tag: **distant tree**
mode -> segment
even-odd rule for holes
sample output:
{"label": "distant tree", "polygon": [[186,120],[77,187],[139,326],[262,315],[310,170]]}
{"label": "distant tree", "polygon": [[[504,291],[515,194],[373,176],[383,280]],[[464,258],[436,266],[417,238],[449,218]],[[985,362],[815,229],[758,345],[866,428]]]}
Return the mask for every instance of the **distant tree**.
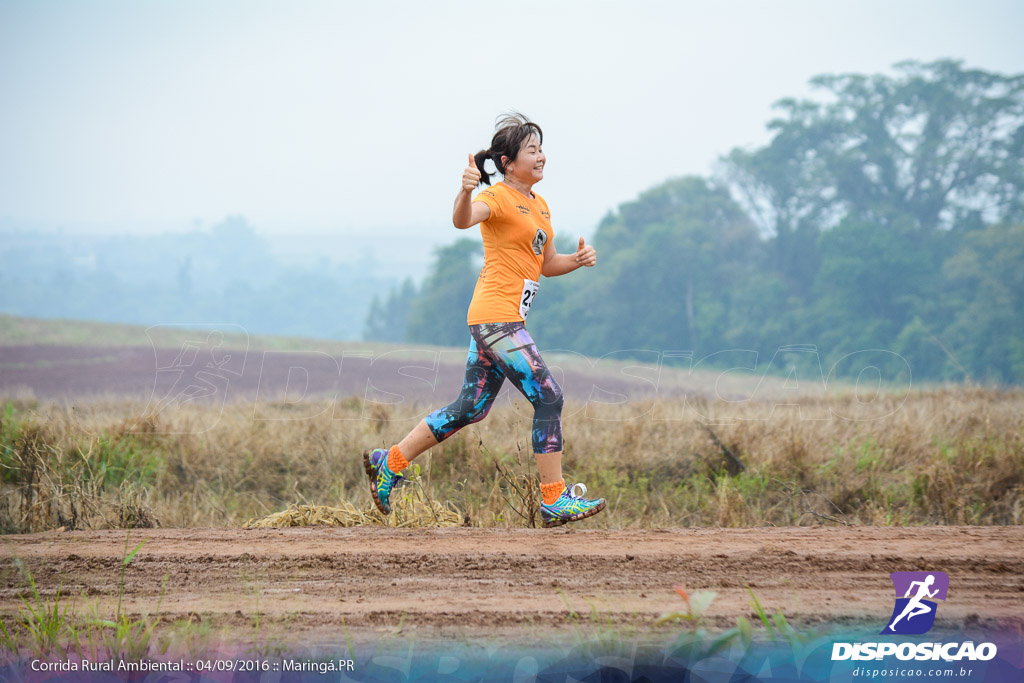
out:
{"label": "distant tree", "polygon": [[228,216],[212,227],[208,234],[202,236],[202,252],[194,254],[199,260],[193,263],[193,277],[197,280],[201,278],[207,281],[208,286],[223,286],[234,280],[243,280],[255,287],[266,283],[269,277],[288,277],[285,271],[273,256],[267,239],[250,225],[243,215]]}
{"label": "distant tree", "polygon": [[[1024,220],[1024,78],[967,69],[959,61],[942,60],[929,63],[907,62],[896,65],[896,75],[822,75],[810,82],[826,95],[818,100],[784,99],[777,104],[783,115],[768,124],[774,135],[767,146],[751,151],[733,150],[722,167],[730,186],[768,240],[769,270],[787,286],[790,303],[780,317],[792,319],[797,335],[814,340],[832,355],[860,348],[891,348],[906,356],[918,378],[977,375],[1005,380],[1017,376],[1012,368],[1014,321],[1020,318],[992,298],[964,301],[963,290],[998,292],[1008,274],[964,274],[969,255],[987,250],[972,235],[979,230],[997,242],[987,225],[1016,225]],[[1000,340],[984,336],[1001,329]]]}
{"label": "distant tree", "polygon": [[951,321],[940,335],[943,346],[953,350],[955,363],[951,362],[949,375],[954,365],[975,379],[1024,383],[1024,224],[1001,223],[969,233],[960,248],[944,264],[943,271],[952,285],[944,303],[951,313]]}
{"label": "distant tree", "polygon": [[450,245],[436,248],[432,266],[418,294],[409,305],[407,334],[408,340],[443,345],[463,346],[468,343],[467,311],[480,270],[479,257],[483,249],[479,239],[463,238]]}
{"label": "distant tree", "polygon": [[407,341],[407,334],[410,308],[417,295],[417,290],[411,278],[407,278],[399,287],[394,288],[383,302],[377,294],[374,295],[366,318],[363,336],[364,340],[391,342]]}
{"label": "distant tree", "polygon": [[783,99],[775,105],[784,113],[768,125],[774,134],[769,146],[753,151],[734,150],[725,161],[726,176],[760,226],[774,238],[775,267],[801,295],[808,293],[817,276],[816,234],[819,230],[835,226],[846,216],[884,229],[897,225],[918,231],[917,244],[922,244],[929,232],[942,228],[971,229],[993,222],[1022,220],[1024,209],[1024,76],[1007,76],[964,68],[960,61],[942,60],[924,64],[912,61],[896,64],[897,76],[848,74],[817,76],[810,84],[826,92],[825,101]]}
{"label": "distant tree", "polygon": [[193,286],[191,270],[192,270],[192,261],[191,256],[186,256],[179,267],[177,273],[177,280],[178,290],[182,299],[187,301],[192,294]]}

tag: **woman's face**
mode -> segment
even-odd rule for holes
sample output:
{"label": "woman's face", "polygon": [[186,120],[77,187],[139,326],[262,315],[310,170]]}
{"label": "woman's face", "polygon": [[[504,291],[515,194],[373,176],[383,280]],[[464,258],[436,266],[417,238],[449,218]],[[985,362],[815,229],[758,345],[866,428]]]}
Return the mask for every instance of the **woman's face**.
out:
{"label": "woman's face", "polygon": [[515,161],[506,164],[506,176],[510,176],[530,185],[543,179],[543,170],[546,162],[546,158],[541,148],[540,141],[536,135],[532,135],[523,142]]}

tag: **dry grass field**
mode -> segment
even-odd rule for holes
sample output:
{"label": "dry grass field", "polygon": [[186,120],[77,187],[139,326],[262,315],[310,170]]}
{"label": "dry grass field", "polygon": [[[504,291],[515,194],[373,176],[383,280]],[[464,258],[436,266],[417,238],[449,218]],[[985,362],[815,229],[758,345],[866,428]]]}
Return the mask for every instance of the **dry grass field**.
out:
{"label": "dry grass field", "polygon": [[[799,409],[762,402],[717,404],[710,399],[653,399],[612,407],[567,400],[564,418],[566,476],[609,500],[607,511],[584,523],[589,528],[732,527],[824,524],[889,525],[1020,525],[1024,519],[1024,392],[949,387],[861,405],[854,396],[803,400]],[[384,405],[350,399],[304,404],[236,402],[214,408],[190,403],[147,416],[145,403],[113,400],[65,403],[7,400],[2,415],[2,501],[0,527],[7,533],[128,526],[236,526],[296,504],[371,508],[359,454],[366,448],[396,443],[429,407],[405,408],[399,419]],[[530,406],[521,398],[495,408],[484,421],[468,427],[418,459],[403,496],[450,510],[467,526],[501,528],[538,526],[535,473],[529,448]],[[362,523],[396,524],[369,513]]]}

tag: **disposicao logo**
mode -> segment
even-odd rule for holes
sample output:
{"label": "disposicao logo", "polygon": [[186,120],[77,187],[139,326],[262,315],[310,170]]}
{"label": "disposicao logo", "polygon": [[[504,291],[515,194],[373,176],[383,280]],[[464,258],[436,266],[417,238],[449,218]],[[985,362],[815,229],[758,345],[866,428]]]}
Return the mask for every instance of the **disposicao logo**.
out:
{"label": "disposicao logo", "polygon": [[[936,600],[946,601],[950,579],[945,573],[937,571],[927,572],[895,572],[890,575],[895,589],[895,605],[886,627],[879,633],[883,635],[920,635],[928,632],[934,624],[937,608]],[[961,642],[883,642],[833,643],[832,660],[880,660],[892,655],[901,660],[922,660],[967,661],[989,660],[996,656],[997,648],[993,643],[981,643],[976,645],[971,641]]]}
{"label": "disposicao logo", "polygon": [[889,575],[895,588],[896,598],[894,609],[887,626],[879,633],[884,634],[920,635],[928,632],[934,624],[937,608],[936,600],[946,601],[949,584],[949,578],[945,573],[937,571],[930,572],[895,572]]}

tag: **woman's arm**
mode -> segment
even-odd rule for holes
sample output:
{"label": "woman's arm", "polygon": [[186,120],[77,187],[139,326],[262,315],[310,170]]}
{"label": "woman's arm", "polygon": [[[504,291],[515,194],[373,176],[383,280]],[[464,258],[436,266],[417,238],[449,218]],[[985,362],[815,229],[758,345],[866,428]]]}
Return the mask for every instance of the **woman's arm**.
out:
{"label": "woman's arm", "polygon": [[453,223],[456,228],[461,229],[466,229],[488,219],[491,212],[490,207],[482,201],[472,202],[471,197],[471,192],[462,188],[456,198],[453,213]]}
{"label": "woman's arm", "polygon": [[549,242],[544,253],[545,258],[542,267],[542,275],[546,277],[553,277],[569,273],[582,266],[591,267],[596,264],[596,251],[591,245],[584,245],[584,240],[581,236],[579,243],[579,248],[575,254],[558,254],[553,242]]}

